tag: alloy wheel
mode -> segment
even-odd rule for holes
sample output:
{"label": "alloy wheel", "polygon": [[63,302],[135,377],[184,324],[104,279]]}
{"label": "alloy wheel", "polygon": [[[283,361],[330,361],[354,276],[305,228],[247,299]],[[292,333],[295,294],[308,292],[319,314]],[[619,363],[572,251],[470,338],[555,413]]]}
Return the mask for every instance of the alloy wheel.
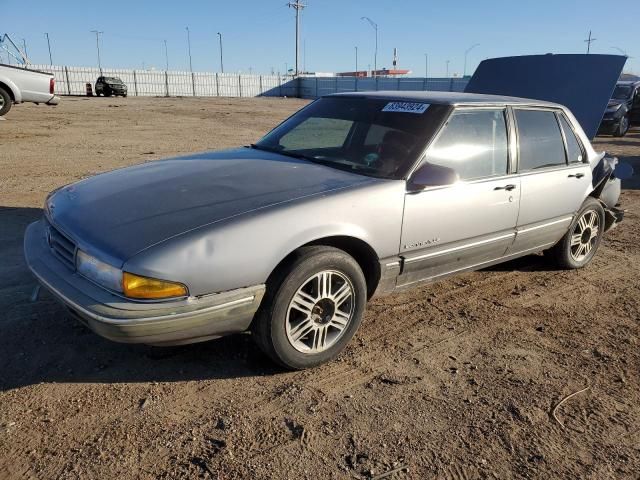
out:
{"label": "alloy wheel", "polygon": [[286,322],[286,331],[287,339],[294,348],[300,352],[308,354],[317,354],[330,348],[342,337],[353,317],[355,306],[355,290],[351,281],[343,274],[334,270],[326,270],[318,273],[307,279],[296,292],[288,306]]}
{"label": "alloy wheel", "polygon": [[597,241],[597,238],[600,232],[600,217],[596,211],[592,210],[587,210],[580,218],[576,224],[571,237],[570,252],[573,259],[578,262],[584,261],[591,252]]}

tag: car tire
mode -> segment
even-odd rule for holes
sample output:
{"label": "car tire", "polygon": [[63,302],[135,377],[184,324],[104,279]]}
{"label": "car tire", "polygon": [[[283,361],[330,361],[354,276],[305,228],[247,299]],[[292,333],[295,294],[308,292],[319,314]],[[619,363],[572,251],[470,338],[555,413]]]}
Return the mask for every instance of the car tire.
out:
{"label": "car tire", "polygon": [[561,239],[549,252],[559,267],[565,269],[576,269],[585,267],[591,262],[601,242],[604,231],[605,221],[604,209],[599,201],[592,197],[588,197],[574,219],[566,234]]}
{"label": "car tire", "polygon": [[287,369],[297,370],[314,367],[331,360],[338,356],[359,328],[367,301],[367,289],[365,277],[358,263],[344,251],[329,246],[308,246],[295,251],[285,265],[274,272],[268,281],[265,297],[252,325],[252,335],[260,349],[274,361]]}
{"label": "car tire", "polygon": [[630,122],[628,114],[627,114],[622,117],[621,118],[617,128],[614,130],[613,135],[615,137],[624,137],[628,132],[630,128]]}
{"label": "car tire", "polygon": [[12,101],[11,97],[7,91],[2,88],[0,88],[0,116],[2,116],[9,112],[12,106]]}

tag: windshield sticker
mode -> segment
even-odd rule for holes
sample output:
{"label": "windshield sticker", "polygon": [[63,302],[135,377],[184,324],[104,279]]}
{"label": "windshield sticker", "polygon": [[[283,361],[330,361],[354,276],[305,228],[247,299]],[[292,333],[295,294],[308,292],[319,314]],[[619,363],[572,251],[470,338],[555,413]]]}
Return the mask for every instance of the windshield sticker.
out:
{"label": "windshield sticker", "polygon": [[381,110],[384,112],[407,113],[421,114],[425,112],[430,105],[425,103],[405,102],[390,102]]}

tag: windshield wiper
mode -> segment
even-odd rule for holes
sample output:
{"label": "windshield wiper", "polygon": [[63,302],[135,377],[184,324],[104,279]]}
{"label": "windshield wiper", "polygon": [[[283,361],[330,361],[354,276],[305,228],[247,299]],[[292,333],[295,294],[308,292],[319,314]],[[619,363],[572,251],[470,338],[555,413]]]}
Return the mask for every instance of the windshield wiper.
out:
{"label": "windshield wiper", "polygon": [[256,144],[250,144],[250,148],[254,149],[282,155],[291,157],[293,158],[307,160],[313,162],[320,163],[320,160],[314,157],[294,152],[288,151]]}

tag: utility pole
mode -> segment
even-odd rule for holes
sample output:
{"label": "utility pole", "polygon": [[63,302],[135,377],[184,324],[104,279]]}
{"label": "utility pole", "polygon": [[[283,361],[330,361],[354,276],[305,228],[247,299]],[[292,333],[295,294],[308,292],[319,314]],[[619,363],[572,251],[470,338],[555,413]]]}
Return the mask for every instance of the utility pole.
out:
{"label": "utility pole", "polygon": [[50,65],[52,65],[52,59],[51,48],[50,43],[49,34],[45,32],[46,39],[47,39],[49,55],[50,59]]}
{"label": "utility pole", "polygon": [[478,42],[470,47],[465,51],[464,62],[463,77],[466,77],[467,65],[467,57],[469,52],[480,45]]}
{"label": "utility pole", "polygon": [[169,70],[168,53],[167,45],[167,41],[166,39],[162,41],[164,42],[165,58],[166,70],[164,71],[168,71]]}
{"label": "utility pole", "polygon": [[189,58],[190,72],[193,73],[192,62],[191,50],[190,37],[190,31],[188,26],[184,28],[186,28],[188,40],[188,52]]}
{"label": "utility pole", "polygon": [[218,37],[219,35],[219,39],[220,59],[220,65],[221,73],[224,73],[223,62],[223,57],[222,40],[222,36],[221,32],[217,32]]}
{"label": "utility pole", "polygon": [[357,77],[358,75],[358,48],[359,47],[355,46],[355,71]]}
{"label": "utility pole", "polygon": [[[364,16],[365,17],[361,17],[361,20],[364,20],[368,22],[375,31],[375,40],[374,61],[374,72],[377,72],[377,63],[378,41],[378,24],[376,23],[368,17]],[[375,76],[376,73],[373,73],[372,76]]]}
{"label": "utility pole", "polygon": [[92,30],[91,33],[95,33],[96,35],[97,57],[98,55],[98,66],[101,74],[102,74],[101,61],[100,55],[99,40],[99,35],[103,34],[105,32],[94,30]]}
{"label": "utility pole", "polygon": [[297,76],[299,72],[299,45],[300,37],[299,33],[300,29],[300,14],[301,10],[307,6],[299,1],[301,0],[296,0],[293,2],[288,2],[288,7],[295,9],[296,19],[296,29],[295,52],[295,75]]}
{"label": "utility pole", "polygon": [[593,42],[597,40],[598,39],[592,38],[592,32],[590,29],[588,39],[584,40],[585,43],[587,43],[587,54],[590,54],[590,47]]}
{"label": "utility pole", "polygon": [[429,54],[425,53],[425,78],[428,78],[428,55]]}
{"label": "utility pole", "polygon": [[450,60],[447,60],[446,63],[446,78],[449,78],[449,68]]}
{"label": "utility pole", "polygon": [[22,41],[23,43],[23,47],[24,55],[27,59],[28,57],[26,45],[26,41],[23,37]]}

